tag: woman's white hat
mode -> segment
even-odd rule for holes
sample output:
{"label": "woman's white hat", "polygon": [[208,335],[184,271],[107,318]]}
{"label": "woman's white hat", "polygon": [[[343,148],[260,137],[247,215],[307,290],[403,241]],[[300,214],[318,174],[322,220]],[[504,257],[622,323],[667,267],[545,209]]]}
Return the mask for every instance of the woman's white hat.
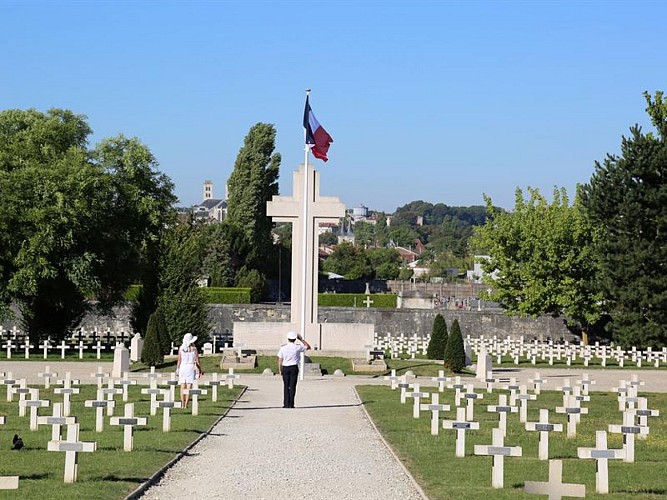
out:
{"label": "woman's white hat", "polygon": [[297,338],[297,333],[293,331],[289,331],[287,335],[287,339],[290,340],[296,340]]}
{"label": "woman's white hat", "polygon": [[192,333],[189,333],[189,332],[184,335],[182,345],[187,346],[188,346],[196,341],[198,337],[197,336],[193,336]]}

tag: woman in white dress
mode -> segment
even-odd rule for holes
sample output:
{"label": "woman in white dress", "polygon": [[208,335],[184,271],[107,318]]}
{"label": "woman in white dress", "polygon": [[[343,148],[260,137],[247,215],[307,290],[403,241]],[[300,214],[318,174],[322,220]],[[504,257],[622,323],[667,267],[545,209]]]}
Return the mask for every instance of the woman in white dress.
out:
{"label": "woman in white dress", "polygon": [[176,371],[181,389],[180,393],[182,408],[187,408],[189,401],[189,394],[185,389],[190,389],[196,378],[204,374],[199,362],[198,351],[194,344],[197,338],[190,333],[186,333],[183,338],[183,342],[179,349]]}

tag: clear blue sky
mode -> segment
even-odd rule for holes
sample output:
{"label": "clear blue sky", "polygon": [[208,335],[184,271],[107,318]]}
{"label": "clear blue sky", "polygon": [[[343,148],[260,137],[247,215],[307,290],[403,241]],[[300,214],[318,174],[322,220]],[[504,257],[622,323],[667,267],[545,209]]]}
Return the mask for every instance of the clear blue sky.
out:
{"label": "clear blue sky", "polygon": [[33,1],[4,0],[0,4],[0,109],[62,107],[87,116],[94,131],[93,142],[119,133],[140,138],[160,161],[160,169],[172,178],[182,205],[201,201],[203,180],[214,180],[216,195],[221,196],[244,136],[255,122],[269,122],[277,126],[277,151],[282,154],[280,193],[291,194],[291,173],[303,159],[302,115],[306,88],[312,88],[311,103],[315,115],[334,138],[327,163],[315,162],[322,175],[322,195],[338,196],[350,207],[361,204],[387,212],[416,199],[459,206],[482,204],[484,192],[499,206],[513,208],[515,187],[536,187],[550,197],[554,186],[565,187],[573,197],[575,184],[587,182],[594,171],[594,162],[620,150],[620,139],[635,122],[649,128],[642,91],[667,90],[667,2],[536,1],[532,2],[398,2],[294,1],[290,2]]}

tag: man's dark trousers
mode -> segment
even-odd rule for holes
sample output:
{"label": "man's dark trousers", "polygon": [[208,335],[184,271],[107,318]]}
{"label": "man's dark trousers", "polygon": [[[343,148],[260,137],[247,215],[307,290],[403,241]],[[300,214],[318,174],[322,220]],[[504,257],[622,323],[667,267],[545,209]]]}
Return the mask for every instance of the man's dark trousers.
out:
{"label": "man's dark trousers", "polygon": [[294,408],[294,402],[299,371],[298,369],[298,365],[293,365],[291,366],[283,366],[283,377],[284,389],[283,408]]}

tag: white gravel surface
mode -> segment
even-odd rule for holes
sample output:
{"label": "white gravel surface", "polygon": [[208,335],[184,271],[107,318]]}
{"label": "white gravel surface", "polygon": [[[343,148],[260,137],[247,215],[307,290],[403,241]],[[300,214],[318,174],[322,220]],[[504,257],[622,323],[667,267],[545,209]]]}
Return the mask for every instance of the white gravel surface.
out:
{"label": "white gravel surface", "polygon": [[280,377],[244,377],[242,381],[249,389],[225,418],[177,464],[169,470],[158,484],[148,490],[143,498],[150,499],[192,498],[203,499],[274,499],[279,498],[324,499],[405,500],[426,498],[382,440],[368,420],[349,379],[319,378],[299,381],[295,409],[282,409],[282,382]]}

